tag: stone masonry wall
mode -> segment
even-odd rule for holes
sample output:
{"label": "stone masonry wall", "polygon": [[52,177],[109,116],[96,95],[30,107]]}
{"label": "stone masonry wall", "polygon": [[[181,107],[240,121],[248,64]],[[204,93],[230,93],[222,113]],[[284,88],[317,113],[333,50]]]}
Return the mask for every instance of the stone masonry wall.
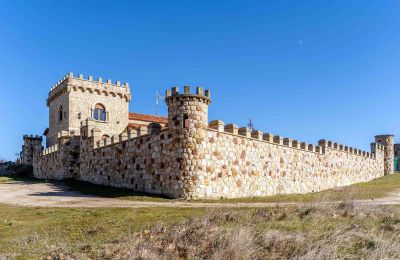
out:
{"label": "stone masonry wall", "polygon": [[41,151],[42,149],[42,138],[41,136],[25,135],[23,136],[24,144],[22,147],[21,158],[21,163],[24,164],[28,165],[32,165],[34,158],[35,154]]}
{"label": "stone masonry wall", "polygon": [[69,136],[68,133],[64,133],[64,135],[59,136],[58,143],[48,148],[44,149],[41,153],[37,155],[33,163],[34,175],[36,178],[45,179],[53,179],[60,180],[70,178],[76,178],[79,176],[80,154],[80,140],[79,136]]}
{"label": "stone masonry wall", "polygon": [[303,193],[320,191],[326,189],[344,186],[359,182],[367,181],[383,176],[383,147],[378,145],[377,154],[371,154],[329,142],[321,142],[322,146],[316,147],[291,141],[283,145],[283,139],[279,137],[274,141],[272,137],[261,140],[262,136],[252,138],[208,129],[206,144],[194,153],[188,155],[196,169],[192,180],[193,184],[189,198],[231,198],[261,196],[289,193]]}
{"label": "stone masonry wall", "polygon": [[94,183],[180,198],[194,199],[201,198],[230,198],[263,196],[287,193],[301,193],[314,192],[370,180],[384,175],[387,162],[385,144],[390,143],[386,140],[378,140],[371,145],[371,153],[322,139],[317,146],[282,137],[238,127],[233,124],[226,125],[221,121],[216,120],[208,124],[208,106],[210,102],[210,92],[198,87],[195,94],[190,94],[190,88],[186,87],[181,95],[176,87],[166,92],[166,102],[168,106],[168,128],[161,130],[161,125],[155,123],[140,127],[132,132],[121,132],[103,140],[104,129],[97,122],[90,118],[81,122],[80,128],[76,132],[80,136],[74,136],[68,131],[61,131],[58,136],[57,145],[44,150],[42,154],[34,156],[34,175],[39,178],[50,179],[74,178]]}
{"label": "stone masonry wall", "polygon": [[394,154],[395,156],[394,149],[394,135],[379,135],[375,136],[375,142],[384,146],[385,150],[384,164],[384,168],[385,174],[390,174],[394,172]]}
{"label": "stone masonry wall", "polygon": [[138,191],[164,195],[177,198],[182,197],[182,177],[179,170],[183,158],[179,158],[179,151],[177,148],[180,142],[179,137],[175,136],[169,129],[159,132],[146,134],[132,138],[122,133],[118,138],[111,138],[104,140],[99,140],[99,136],[93,138],[93,128],[89,137],[81,136],[81,163],[79,179],[98,184],[131,189]]}

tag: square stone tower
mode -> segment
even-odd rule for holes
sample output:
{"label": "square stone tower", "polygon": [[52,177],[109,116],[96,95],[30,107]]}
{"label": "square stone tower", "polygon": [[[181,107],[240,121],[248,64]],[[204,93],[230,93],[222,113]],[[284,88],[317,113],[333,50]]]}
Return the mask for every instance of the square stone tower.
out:
{"label": "square stone tower", "polygon": [[129,117],[129,103],[131,99],[130,89],[128,83],[122,84],[118,81],[112,84],[110,79],[104,82],[101,77],[96,80],[91,76],[84,80],[82,73],[78,77],[74,77],[72,73],[68,73],[65,77],[52,87],[48,95],[47,102],[49,109],[49,127],[46,145],[48,147],[57,143],[57,134],[62,131],[66,131],[70,134],[72,133],[79,134],[82,121],[88,118],[94,119],[97,128],[101,130],[102,136],[107,137],[119,134],[127,128]]}
{"label": "square stone tower", "polygon": [[30,135],[25,135],[23,136],[24,144],[22,147],[21,158],[21,162],[22,164],[31,165],[33,164],[34,158],[35,155],[41,152],[42,148],[42,137],[40,136],[34,135],[36,136]]}

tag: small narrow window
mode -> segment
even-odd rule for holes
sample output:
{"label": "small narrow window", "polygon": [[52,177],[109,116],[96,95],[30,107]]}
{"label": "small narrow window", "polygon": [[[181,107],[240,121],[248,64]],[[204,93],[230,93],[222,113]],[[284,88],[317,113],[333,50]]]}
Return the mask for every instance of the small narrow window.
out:
{"label": "small narrow window", "polygon": [[96,104],[93,111],[93,117],[95,120],[102,121],[106,121],[107,119],[107,113],[105,107],[101,104]]}
{"label": "small narrow window", "polygon": [[189,124],[189,119],[188,121],[189,118],[187,114],[184,114],[183,117],[183,128],[188,128]]}
{"label": "small narrow window", "polygon": [[63,119],[63,109],[61,105],[58,112],[58,122],[61,122]]}

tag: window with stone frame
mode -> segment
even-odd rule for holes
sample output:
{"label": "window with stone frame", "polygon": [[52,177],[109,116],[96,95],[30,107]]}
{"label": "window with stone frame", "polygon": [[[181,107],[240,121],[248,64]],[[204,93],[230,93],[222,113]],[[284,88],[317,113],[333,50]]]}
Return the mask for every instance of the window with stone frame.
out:
{"label": "window with stone frame", "polygon": [[93,118],[98,121],[107,121],[108,119],[108,113],[105,108],[104,105],[97,103],[99,104],[96,104],[93,110]]}

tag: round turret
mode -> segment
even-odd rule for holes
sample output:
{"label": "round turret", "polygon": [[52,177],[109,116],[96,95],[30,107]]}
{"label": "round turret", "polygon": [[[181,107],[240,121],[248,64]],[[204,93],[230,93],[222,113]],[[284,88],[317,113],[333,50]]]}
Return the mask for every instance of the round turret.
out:
{"label": "round turret", "polygon": [[375,143],[383,145],[384,149],[384,171],[385,175],[389,174],[394,172],[394,135],[379,135],[375,136]]}
{"label": "round turret", "polygon": [[176,162],[172,162],[177,172],[178,177],[182,182],[180,197],[191,198],[194,192],[192,182],[196,187],[199,176],[204,170],[200,162],[205,155],[201,145],[207,141],[208,115],[208,105],[211,103],[209,90],[203,91],[202,87],[197,87],[196,94],[190,94],[190,86],[184,86],[184,94],[179,94],[177,87],[172,88],[171,91],[167,90],[165,99],[168,106],[168,127],[171,135],[175,136],[174,141],[176,144],[174,151],[177,157]]}
{"label": "round turret", "polygon": [[184,94],[179,94],[178,87],[175,87],[170,90],[166,90],[166,96],[165,100],[167,104],[168,108],[168,127],[171,129],[185,129],[183,128],[192,129],[207,128],[208,124],[208,106],[211,102],[210,97],[210,92],[207,90],[203,92],[203,88],[199,87],[196,88],[196,94],[190,94],[190,86],[184,86]]}

